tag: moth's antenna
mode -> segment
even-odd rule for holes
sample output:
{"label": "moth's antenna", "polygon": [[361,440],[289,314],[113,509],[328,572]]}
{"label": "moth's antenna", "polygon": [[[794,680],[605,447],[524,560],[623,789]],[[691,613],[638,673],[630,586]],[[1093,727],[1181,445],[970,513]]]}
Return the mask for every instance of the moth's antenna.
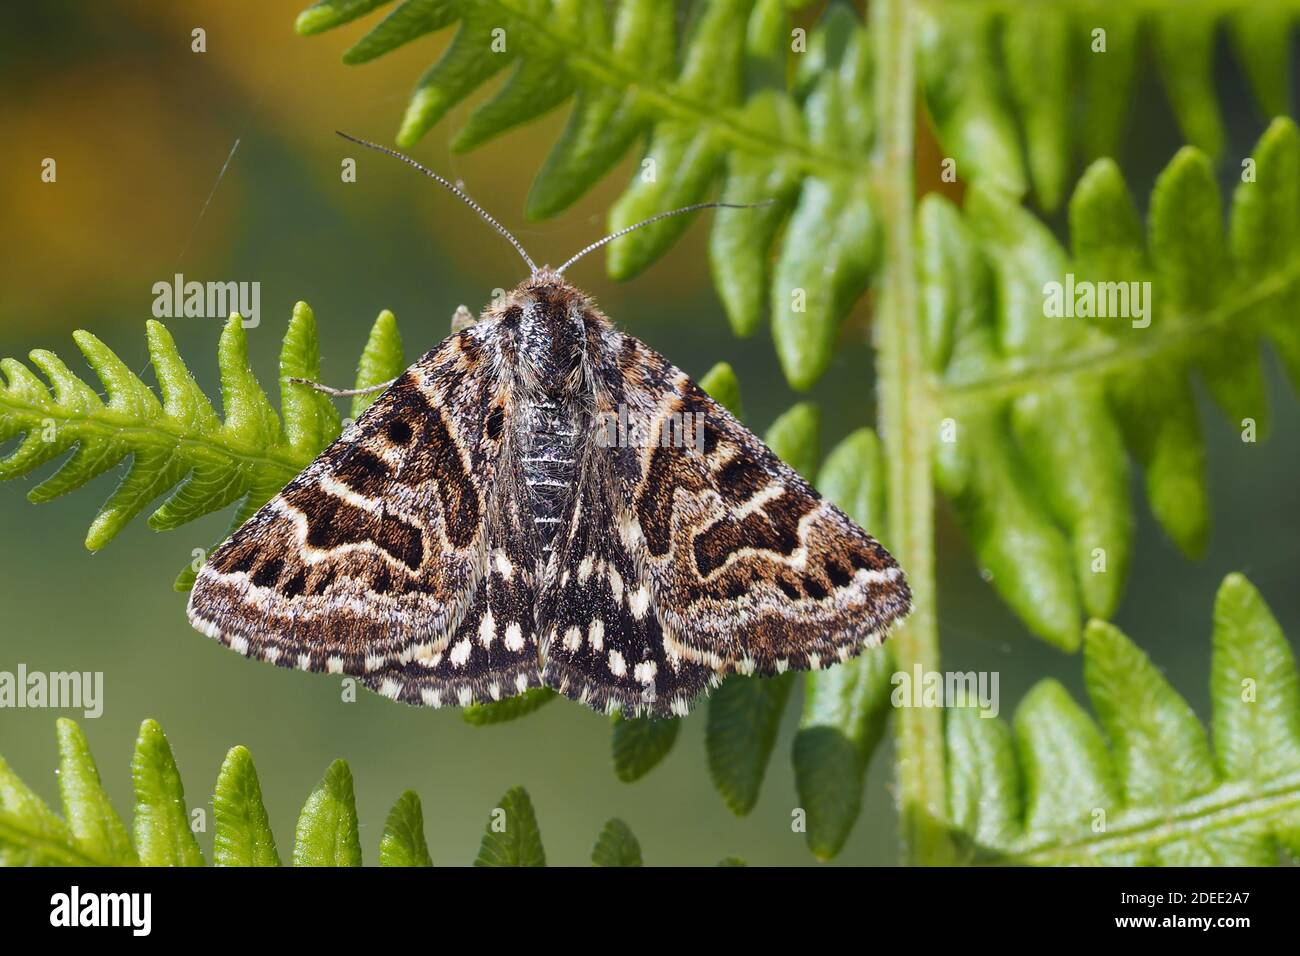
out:
{"label": "moth's antenna", "polygon": [[624,228],[585,247],[553,271],[556,275],[560,275],[571,265],[589,253],[637,229],[668,217],[713,208],[748,209],[764,207],[774,204],[776,199],[769,199],[758,203],[742,204],[723,202],[710,202],[695,204],[668,211],[662,212],[635,224]]}
{"label": "moth's antenna", "polygon": [[349,135],[340,131],[336,131],[337,135],[349,141],[391,156],[400,160],[442,185],[463,201],[499,233],[506,238],[519,253],[528,265],[532,273],[536,273],[538,268],[521,244],[510,232],[468,195],[451,182],[412,158],[385,146]]}

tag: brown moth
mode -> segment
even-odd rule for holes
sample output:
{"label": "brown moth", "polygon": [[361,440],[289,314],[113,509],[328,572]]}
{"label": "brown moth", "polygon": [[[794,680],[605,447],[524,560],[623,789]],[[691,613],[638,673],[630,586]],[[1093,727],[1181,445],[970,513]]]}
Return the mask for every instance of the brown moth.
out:
{"label": "brown moth", "polygon": [[597,709],[633,715],[685,714],[696,697],[730,672],[768,674],[830,666],[878,644],[910,608],[910,593],[898,564],[880,544],[816,491],[684,373],[642,342],[620,331],[562,272],[576,260],[622,232],[593,244],[557,269],[537,268],[512,236],[451,184],[405,157],[400,157],[461,196],[514,244],[533,270],[527,279],[417,361],[336,441],[209,557],[199,574],[187,608],[193,626],[243,654],[284,666],[352,675],[391,699],[432,706],[493,701],[544,685]]}

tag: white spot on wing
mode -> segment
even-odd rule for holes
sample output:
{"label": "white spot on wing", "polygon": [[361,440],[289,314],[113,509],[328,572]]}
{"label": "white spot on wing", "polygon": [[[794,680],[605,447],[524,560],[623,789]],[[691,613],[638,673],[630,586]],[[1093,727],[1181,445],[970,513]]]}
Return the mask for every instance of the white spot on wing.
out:
{"label": "white spot on wing", "polygon": [[507,626],[505,633],[504,642],[507,649],[511,651],[520,651],[524,646],[524,638],[520,624],[516,623],[512,623]]}
{"label": "white spot on wing", "polygon": [[462,638],[451,650],[449,658],[454,667],[463,667],[469,658],[471,650],[470,642],[468,638]]}
{"label": "white spot on wing", "polygon": [[608,665],[612,674],[617,677],[623,677],[626,673],[626,663],[621,653],[615,649],[611,649],[608,656]]}
{"label": "white spot on wing", "polygon": [[505,581],[510,581],[513,573],[513,567],[508,557],[503,550],[497,549],[494,556],[495,560],[495,565],[498,572]]}
{"label": "white spot on wing", "polygon": [[593,650],[598,652],[603,649],[604,621],[598,618],[593,618],[588,629],[588,641]]}
{"label": "white spot on wing", "polygon": [[628,598],[629,608],[633,616],[639,620],[644,619],[649,607],[650,595],[648,588],[643,583],[636,591],[631,593]]}

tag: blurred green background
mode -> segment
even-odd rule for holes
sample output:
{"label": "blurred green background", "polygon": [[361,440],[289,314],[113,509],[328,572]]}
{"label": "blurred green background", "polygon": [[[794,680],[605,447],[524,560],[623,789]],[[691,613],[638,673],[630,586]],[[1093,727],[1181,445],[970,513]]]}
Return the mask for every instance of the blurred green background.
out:
{"label": "blurred green background", "polygon": [[[0,14],[0,105],[6,144],[0,159],[0,356],[51,347],[84,372],[69,333],[90,329],[142,372],[153,283],[183,272],[187,279],[261,282],[261,326],[250,332],[254,366],[263,382],[273,382],[278,343],[295,300],[308,300],[321,323],[326,382],[347,385],[370,324],[383,307],[397,313],[411,359],[442,337],[458,303],[476,309],[524,275],[517,255],[454,199],[388,158],[364,154],[334,137],[335,129],[390,143],[412,83],[450,38],[438,33],[360,69],[338,61],[362,26],[302,40],[291,29],[300,2],[211,2],[8,4]],[[305,796],[334,757],[346,758],[355,773],[365,858],[374,863],[385,812],[403,788],[414,788],[424,801],[429,844],[438,865],[472,861],[489,812],[506,788],[523,783],[533,796],[550,862],[584,863],[603,820],[621,815],[640,838],[647,863],[708,864],[733,853],[757,865],[813,862],[789,818],[797,802],[788,753],[799,708],[791,706],[756,810],[736,820],[710,787],[703,747],[704,708],[689,719],[669,759],[635,785],[619,783],[611,769],[608,719],[563,701],[511,725],[470,728],[455,710],[435,712],[396,705],[365,692],[344,704],[338,680],[248,662],[190,630],[171,581],[194,547],[206,547],[225,529],[226,513],[160,537],[138,520],[99,555],[84,551],[83,532],[117,477],[110,473],[89,488],[37,510],[22,498],[31,478],[0,486],[0,669],[104,671],[105,714],[83,724],[118,808],[130,806],[129,754],[140,719],[156,716],[170,737],[193,806],[205,805],[225,749],[239,742],[251,747],[283,855]],[[1299,639],[1300,415],[1271,354],[1266,357],[1276,418],[1269,442],[1245,445],[1223,415],[1203,401],[1215,526],[1207,559],[1188,564],[1162,536],[1141,502],[1133,573],[1117,620],[1205,716],[1211,606],[1217,583],[1230,570],[1247,572],[1294,640]],[[783,383],[765,331],[745,342],[732,338],[709,282],[701,221],[671,253],[633,282],[613,284],[593,255],[572,276],[621,324],[697,376],[724,358],[740,375],[749,423],[759,431],[798,397]],[[635,168],[633,158],[554,222],[526,224],[520,213],[531,178],[563,123],[564,110],[465,156],[451,153],[446,143],[469,107],[459,108],[412,152],[455,179],[519,236],[538,261],[557,262],[604,232],[604,211]],[[1036,679],[1050,674],[1081,695],[1080,663],[1031,638],[985,585],[941,504],[938,573],[944,668],[999,670],[1004,718]],[[824,408],[824,449],[875,416],[867,297],[831,371],[810,395]],[[1148,78],[1136,99],[1121,161],[1140,200],[1181,141],[1160,92]],[[56,798],[53,720],[64,711],[2,710],[0,752],[44,797]],[[891,863],[897,858],[888,743],[872,761],[863,815],[838,863]],[[1217,79],[1231,138],[1221,165],[1226,184],[1264,126],[1231,59],[1220,50]],[[167,323],[205,388],[215,390],[216,320],[176,319]],[[202,221],[195,223],[235,138],[242,142]],[[932,186],[934,146],[922,142],[921,185]],[[358,157],[358,183],[340,182],[341,157]],[[58,160],[58,183],[39,181],[44,157]],[[207,53],[190,52],[194,27],[207,31]]]}

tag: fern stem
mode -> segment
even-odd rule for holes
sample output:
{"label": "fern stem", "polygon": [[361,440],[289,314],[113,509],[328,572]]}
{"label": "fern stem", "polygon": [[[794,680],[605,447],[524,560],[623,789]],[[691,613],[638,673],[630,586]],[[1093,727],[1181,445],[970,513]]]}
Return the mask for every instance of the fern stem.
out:
{"label": "fern stem", "polygon": [[1210,792],[1171,809],[1163,807],[1136,809],[1110,824],[1105,832],[1074,840],[1053,841],[1045,844],[1028,843],[996,858],[1000,864],[1027,865],[1093,865],[1130,854],[1146,852],[1164,845],[1192,839],[1207,839],[1208,835],[1220,830],[1229,831],[1257,821],[1284,819],[1300,810],[1300,773],[1292,773],[1264,783],[1224,783]]}
{"label": "fern stem", "polygon": [[1108,376],[1128,366],[1141,367],[1158,357],[1180,353],[1191,355],[1204,346],[1207,337],[1222,332],[1224,326],[1248,316],[1260,306],[1291,295],[1300,279],[1299,259],[1234,293],[1231,299],[1205,313],[1197,314],[1173,311],[1161,315],[1161,325],[1169,330],[1144,337],[1140,345],[1131,346],[1114,339],[1103,347],[1030,360],[1019,369],[976,378],[931,383],[944,397],[963,401],[1008,399],[1025,392],[1041,389],[1057,381],[1079,376]]}
{"label": "fern stem", "polygon": [[[876,54],[875,93],[880,132],[873,163],[883,234],[883,268],[880,305],[875,320],[878,338],[877,363],[881,426],[888,481],[889,543],[907,572],[916,609],[893,638],[896,664],[902,672],[938,670],[939,661],[933,556],[933,495],[930,442],[933,396],[925,378],[913,255],[914,189],[915,68],[909,0],[879,0],[869,6]],[[947,813],[943,728],[940,710],[931,708],[899,708],[895,715],[897,791],[905,861],[923,864],[942,864],[952,859],[952,847],[944,825]]]}

